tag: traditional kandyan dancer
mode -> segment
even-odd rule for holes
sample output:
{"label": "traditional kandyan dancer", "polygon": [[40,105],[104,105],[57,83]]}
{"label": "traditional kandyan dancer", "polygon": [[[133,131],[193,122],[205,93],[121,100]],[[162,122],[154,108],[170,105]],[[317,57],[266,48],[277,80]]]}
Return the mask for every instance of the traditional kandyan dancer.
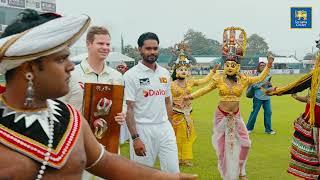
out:
{"label": "traditional kandyan dancer", "polygon": [[[304,113],[294,121],[294,130],[292,143],[291,150],[291,158],[287,172],[293,175],[304,179],[311,180],[319,179],[320,173],[320,130],[319,132],[320,124],[320,57],[320,52],[318,52],[316,62],[313,70],[296,81],[291,83],[284,87],[279,88],[267,94],[272,95],[277,95],[294,94],[293,97],[299,101],[303,101],[307,103]],[[310,93],[306,97],[302,98],[297,97],[294,93],[300,92],[310,87]],[[320,41],[316,41],[318,42],[317,47],[320,48]]]}
{"label": "traditional kandyan dancer", "polygon": [[6,81],[6,91],[0,94],[0,179],[68,179],[72,180],[81,179],[82,171],[86,169],[91,173],[106,179],[160,179],[164,180],[189,179],[195,179],[195,176],[167,173],[140,165],[105,151],[103,146],[98,143],[87,122],[75,108],[56,99],[66,94],[69,90],[69,84],[70,72],[74,69],[74,65],[69,59],[69,48],[89,26],[90,18],[85,15],[73,17],[64,17],[50,13],[39,15],[35,10],[26,10],[20,14],[18,19],[7,27],[0,40],[0,73],[5,75]]}
{"label": "traditional kandyan dancer", "polygon": [[191,166],[193,165],[191,161],[193,158],[193,154],[192,147],[194,142],[196,138],[196,135],[194,126],[194,122],[191,116],[192,108],[190,100],[184,101],[183,97],[190,95],[192,91],[192,87],[201,85],[209,82],[212,78],[216,70],[216,69],[211,70],[209,74],[205,78],[201,79],[196,79],[188,77],[190,73],[190,63],[183,51],[181,51],[179,56],[173,68],[171,88],[172,95],[173,101],[173,113],[172,122],[176,137],[178,149],[178,156],[180,165]]}
{"label": "traditional kandyan dancer", "polygon": [[[213,78],[213,79],[206,87],[202,88],[188,96],[184,99],[195,99],[217,88],[219,91],[220,101],[215,114],[215,118],[212,141],[213,145],[216,150],[218,158],[218,168],[223,179],[226,180],[235,180],[239,178],[243,180],[247,179],[245,170],[245,166],[251,142],[249,138],[247,130],[239,111],[239,103],[243,90],[249,85],[262,81],[267,75],[273,63],[273,57],[269,56],[268,59],[268,63],[266,67],[259,76],[250,77],[240,73],[240,58],[244,57],[246,46],[246,34],[244,30],[240,28],[232,27],[225,29],[223,34],[224,42],[222,55],[225,60],[223,73],[221,74],[216,73]],[[238,40],[236,37],[236,31],[241,31]],[[229,33],[230,38],[227,37]]]}

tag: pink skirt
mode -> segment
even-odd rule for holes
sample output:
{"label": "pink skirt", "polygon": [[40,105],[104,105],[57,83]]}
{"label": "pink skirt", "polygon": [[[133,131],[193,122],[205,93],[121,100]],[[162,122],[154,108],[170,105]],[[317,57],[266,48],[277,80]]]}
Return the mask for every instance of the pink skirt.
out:
{"label": "pink skirt", "polygon": [[237,180],[241,176],[246,175],[245,166],[251,144],[247,130],[244,122],[240,114],[239,110],[234,113],[224,112],[218,107],[215,113],[215,118],[213,132],[212,142],[217,154],[218,158],[218,168],[222,178],[225,180]]}

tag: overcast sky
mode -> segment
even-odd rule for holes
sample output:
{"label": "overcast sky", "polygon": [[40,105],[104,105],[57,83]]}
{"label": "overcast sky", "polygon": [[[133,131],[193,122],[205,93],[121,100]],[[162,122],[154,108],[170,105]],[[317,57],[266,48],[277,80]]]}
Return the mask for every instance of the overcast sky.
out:
{"label": "overcast sky", "polygon": [[[57,8],[57,12],[64,15],[73,14],[88,14],[93,20],[93,25],[102,25],[107,26],[111,33],[113,46],[119,47],[121,34],[123,34],[125,44],[130,44],[136,46],[137,39],[141,33],[149,31],[157,33],[160,39],[160,47],[166,47],[171,46],[183,39],[183,36],[189,28],[203,32],[207,37],[221,41],[223,29],[230,26],[237,26],[243,28],[249,36],[255,32],[264,38],[273,52],[283,55],[290,55],[296,52],[298,57],[303,57],[307,52],[311,52],[315,44],[315,39],[319,39],[320,29],[320,0],[218,0],[80,0],[56,0]],[[290,29],[290,7],[312,7],[312,29]],[[81,41],[75,45],[80,46],[84,45],[84,41]]]}

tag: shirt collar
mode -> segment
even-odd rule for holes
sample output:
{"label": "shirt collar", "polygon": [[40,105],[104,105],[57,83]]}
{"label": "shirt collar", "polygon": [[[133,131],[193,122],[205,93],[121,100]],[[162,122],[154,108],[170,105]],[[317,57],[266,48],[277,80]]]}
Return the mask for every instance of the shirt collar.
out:
{"label": "shirt collar", "polygon": [[[80,66],[81,64],[81,67],[83,70],[85,74],[95,73],[96,74],[95,72],[88,62],[87,58],[84,60],[82,60]],[[102,72],[99,74],[104,74],[104,73],[108,74],[107,67],[106,63],[105,62]]]}
{"label": "shirt collar", "polygon": [[139,61],[138,63],[138,67],[143,71],[149,71],[156,72],[160,69],[158,68],[159,66],[157,62],[154,63],[156,63],[156,67],[155,71],[154,71],[148,67],[143,64],[142,61]]}

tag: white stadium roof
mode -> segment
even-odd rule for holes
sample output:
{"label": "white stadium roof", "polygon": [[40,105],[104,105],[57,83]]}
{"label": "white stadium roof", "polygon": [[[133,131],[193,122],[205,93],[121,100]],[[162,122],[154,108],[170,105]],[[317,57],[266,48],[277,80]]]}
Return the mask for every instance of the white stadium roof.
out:
{"label": "white stadium roof", "polygon": [[[301,62],[296,59],[292,57],[275,57],[274,60],[274,62],[272,63],[277,64],[300,64]],[[267,57],[259,57],[259,62],[265,62],[266,64],[267,60]]]}
{"label": "white stadium roof", "polygon": [[220,59],[220,57],[195,57],[196,60],[198,64],[201,64],[214,63]]}

